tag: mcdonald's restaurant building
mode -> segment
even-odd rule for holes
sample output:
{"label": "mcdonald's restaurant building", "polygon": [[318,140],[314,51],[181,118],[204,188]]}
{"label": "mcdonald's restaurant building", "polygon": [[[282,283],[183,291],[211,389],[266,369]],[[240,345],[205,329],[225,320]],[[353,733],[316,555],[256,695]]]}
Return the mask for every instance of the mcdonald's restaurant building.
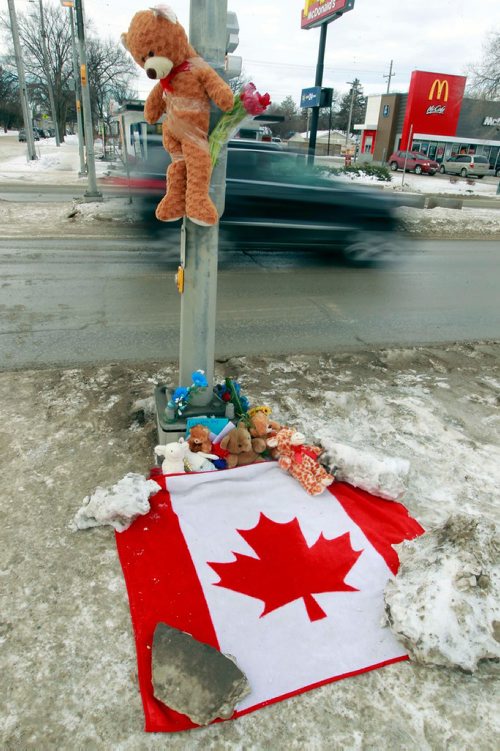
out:
{"label": "mcdonald's restaurant building", "polygon": [[410,149],[426,154],[429,158],[440,162],[444,159],[457,154],[474,154],[486,156],[493,168],[500,166],[500,102],[465,98],[464,91],[467,77],[424,71],[413,71],[408,94],[395,93],[368,97],[364,124],[354,124],[354,130],[361,131],[360,148],[360,158],[364,156],[380,162],[386,161],[393,152],[399,149]]}

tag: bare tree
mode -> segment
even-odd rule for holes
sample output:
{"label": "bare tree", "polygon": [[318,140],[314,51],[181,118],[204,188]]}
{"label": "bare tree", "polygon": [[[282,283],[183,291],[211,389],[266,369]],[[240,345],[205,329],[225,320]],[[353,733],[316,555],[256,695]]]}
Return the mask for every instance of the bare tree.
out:
{"label": "bare tree", "polygon": [[119,102],[137,96],[136,92],[131,87],[131,83],[136,74],[136,67],[134,62],[123,48],[111,39],[103,40],[96,36],[88,36],[87,41],[87,61],[93,120],[102,124],[104,137],[106,137],[106,130],[109,126],[110,104],[112,100]]}
{"label": "bare tree", "polygon": [[470,80],[467,91],[472,95],[484,99],[491,99],[495,100],[500,98],[500,32],[490,34],[483,49],[483,59],[477,64],[471,67],[469,75]]}
{"label": "bare tree", "polygon": [[17,78],[15,74],[0,65],[0,127],[2,127],[6,133],[9,128],[19,126],[22,122],[22,116]]}
{"label": "bare tree", "polygon": [[[129,86],[135,74],[135,65],[120,44],[111,40],[102,40],[91,32],[87,37],[87,56],[88,82],[95,121],[107,122],[110,99],[118,101],[133,97],[135,93]],[[43,6],[48,57],[60,136],[63,141],[68,113],[74,113],[73,65],[71,31],[67,15],[63,6],[51,4],[45,0]],[[31,12],[18,15],[19,27],[28,89],[32,103],[41,113],[50,112],[47,82],[44,70],[43,52],[40,42],[40,11],[37,3]],[[0,22],[7,40],[11,42],[10,18],[5,13],[0,16]],[[13,51],[7,57],[9,70],[13,70],[14,57]]]}
{"label": "bare tree", "polygon": [[[53,87],[56,113],[61,141],[63,139],[70,94],[70,80],[72,76],[72,57],[71,34],[66,13],[60,5],[55,6],[45,2],[43,7],[49,70]],[[42,112],[50,112],[50,106],[42,46],[40,42],[40,10],[37,3],[31,12],[19,14],[18,19],[26,77],[31,102]],[[4,13],[0,20],[4,29],[10,36],[10,20]],[[13,63],[13,53],[8,58]]]}

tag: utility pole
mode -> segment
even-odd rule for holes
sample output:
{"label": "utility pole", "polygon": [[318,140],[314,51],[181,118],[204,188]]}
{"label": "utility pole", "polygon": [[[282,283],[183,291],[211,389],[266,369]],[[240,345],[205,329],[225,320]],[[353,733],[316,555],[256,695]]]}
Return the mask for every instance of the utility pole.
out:
{"label": "utility pole", "polygon": [[19,36],[19,32],[15,7],[14,0],[8,0],[9,11],[13,40],[16,64],[18,75],[21,103],[27,145],[28,159],[29,161],[37,159],[34,141],[32,125],[32,121],[27,93],[22,55]]}
{"label": "utility pole", "polygon": [[351,98],[349,111],[348,122],[345,141],[347,147],[351,126],[352,118],[354,102],[354,98],[357,93],[357,82],[356,80],[352,82],[346,82],[352,86],[351,94]]}
{"label": "utility pole", "polygon": [[383,77],[388,79],[387,88],[386,94],[389,94],[390,90],[391,79],[395,74],[393,71],[393,60],[391,60],[390,63],[390,67],[389,74],[384,74]]}
{"label": "utility pole", "polygon": [[[323,23],[320,27],[320,38],[316,71],[315,82],[316,87],[322,87],[324,65],[324,59],[327,34],[327,23]],[[319,106],[315,107],[312,107],[311,124],[311,130],[309,140],[309,145],[308,164],[313,166],[315,154],[319,114]]]}
{"label": "utility pole", "polygon": [[81,109],[81,102],[79,77],[78,68],[78,61],[75,36],[74,15],[74,0],[61,0],[61,5],[68,8],[71,28],[73,68],[73,75],[75,87],[75,101],[77,120],[78,139],[79,149],[80,167],[79,176],[82,177],[86,175],[86,171],[84,145],[84,136],[83,123]]}
{"label": "utility pole", "polygon": [[90,95],[88,85],[87,62],[85,44],[84,15],[83,12],[83,0],[74,0],[74,5],[76,16],[78,41],[80,64],[80,75],[86,148],[88,181],[88,188],[84,196],[96,200],[102,200],[102,194],[97,187],[95,165],[94,140]]}
{"label": "utility pole", "polygon": [[40,18],[41,29],[42,51],[44,65],[49,97],[52,118],[54,125],[56,146],[60,147],[60,137],[53,89],[46,40],[47,37],[45,27],[43,5],[42,0],[39,0]]}

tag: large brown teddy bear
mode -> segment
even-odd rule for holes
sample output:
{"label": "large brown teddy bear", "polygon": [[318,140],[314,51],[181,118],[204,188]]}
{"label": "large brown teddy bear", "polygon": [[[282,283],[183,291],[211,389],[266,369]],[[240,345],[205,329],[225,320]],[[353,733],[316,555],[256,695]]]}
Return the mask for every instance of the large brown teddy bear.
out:
{"label": "large brown teddy bear", "polygon": [[146,99],[144,114],[146,121],[152,125],[166,112],[162,128],[164,148],[169,152],[172,161],[167,171],[167,193],[157,206],[156,217],[162,221],[174,221],[186,216],[198,225],[209,226],[218,222],[218,211],[209,196],[211,162],[207,140],[211,100],[225,112],[232,110],[234,99],[231,89],[197,53],[189,43],[184,28],[179,24],[173,11],[167,6],[161,6],[136,13],[131,22],[128,32],[122,35],[122,41],[138,65],[144,68],[149,78],[159,80]]}
{"label": "large brown teddy bear", "polygon": [[237,425],[237,426],[224,436],[220,444],[221,448],[229,452],[226,458],[227,467],[232,468],[239,466],[244,466],[252,463],[264,461],[252,448],[252,440],[250,434],[242,422]]}
{"label": "large brown teddy bear", "polygon": [[270,410],[266,407],[256,407],[248,411],[249,419],[248,429],[252,438],[252,446],[254,451],[259,454],[267,453],[275,460],[278,456],[278,452],[276,448],[270,449],[267,443],[268,439],[274,437],[282,425],[269,419]]}

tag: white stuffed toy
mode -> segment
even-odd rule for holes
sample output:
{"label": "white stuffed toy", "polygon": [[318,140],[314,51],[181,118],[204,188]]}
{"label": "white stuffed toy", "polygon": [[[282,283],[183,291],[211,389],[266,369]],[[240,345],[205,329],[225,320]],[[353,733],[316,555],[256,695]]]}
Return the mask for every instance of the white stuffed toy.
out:
{"label": "white stuffed toy", "polygon": [[174,442],[163,445],[156,446],[154,450],[156,455],[163,458],[162,467],[163,474],[170,474],[203,471],[212,471],[217,469],[209,459],[218,459],[216,455],[203,452],[192,452],[189,448],[189,444],[181,437],[178,442]]}

